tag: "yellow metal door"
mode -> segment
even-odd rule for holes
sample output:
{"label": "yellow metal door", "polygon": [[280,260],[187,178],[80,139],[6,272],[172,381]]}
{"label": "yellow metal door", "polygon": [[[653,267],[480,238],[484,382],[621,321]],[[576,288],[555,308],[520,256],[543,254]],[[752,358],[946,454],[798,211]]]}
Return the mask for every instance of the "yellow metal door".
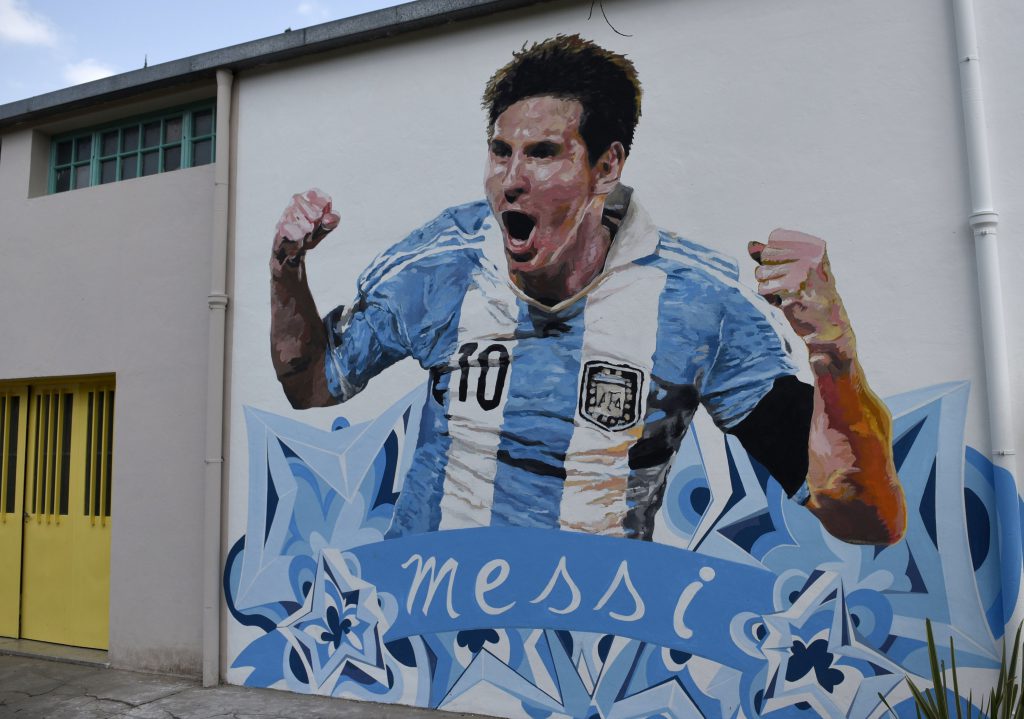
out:
{"label": "yellow metal door", "polygon": [[0,387],[0,636],[18,637],[21,581],[23,488],[25,444],[28,402],[27,387]]}
{"label": "yellow metal door", "polygon": [[114,394],[112,382],[75,382],[62,384],[33,385],[29,400],[22,572],[21,637],[40,641],[106,649],[108,640],[110,508]]}

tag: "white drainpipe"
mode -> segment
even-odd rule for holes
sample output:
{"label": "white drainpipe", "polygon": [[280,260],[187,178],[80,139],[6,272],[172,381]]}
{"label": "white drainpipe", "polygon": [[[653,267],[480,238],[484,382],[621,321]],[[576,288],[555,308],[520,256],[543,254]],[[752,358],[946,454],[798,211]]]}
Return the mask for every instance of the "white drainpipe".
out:
{"label": "white drainpipe", "polygon": [[[972,209],[969,219],[975,241],[992,456],[995,466],[1012,474],[1018,487],[1005,485],[997,488],[996,502],[998,507],[1013,508],[1012,513],[1004,512],[999,528],[1000,562],[1021,561],[1021,526],[1017,510],[1021,479],[1016,470],[1013,421],[1011,401],[1014,396],[1010,379],[998,251],[998,215],[994,208],[980,65],[974,12],[972,0],[953,0],[954,13]],[[1024,615],[1020,592],[1015,596],[1007,596],[1009,581],[1003,581],[1004,610],[1009,619],[1005,629],[1010,638]]]}
{"label": "white drainpipe", "polygon": [[209,322],[206,424],[203,558],[203,685],[208,687],[218,684],[220,679],[221,535],[221,503],[223,475],[224,371],[228,297],[226,293],[228,230],[229,168],[231,157],[231,101],[233,76],[230,70],[218,70],[216,74],[217,84],[216,128],[216,157],[214,173],[213,220],[211,269],[211,288],[208,296]]}

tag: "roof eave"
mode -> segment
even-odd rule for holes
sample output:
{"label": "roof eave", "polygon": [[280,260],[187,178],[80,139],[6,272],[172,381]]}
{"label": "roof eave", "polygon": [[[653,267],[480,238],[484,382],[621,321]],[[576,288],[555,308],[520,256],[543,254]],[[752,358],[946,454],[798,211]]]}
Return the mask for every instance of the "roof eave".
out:
{"label": "roof eave", "polygon": [[356,45],[449,23],[471,19],[544,1],[540,0],[418,0],[408,3],[280,34],[124,73],[10,103],[0,105],[0,130],[36,122],[46,117],[102,102],[124,98],[157,89],[213,77],[218,69],[225,68],[236,71],[293,59],[317,53]]}

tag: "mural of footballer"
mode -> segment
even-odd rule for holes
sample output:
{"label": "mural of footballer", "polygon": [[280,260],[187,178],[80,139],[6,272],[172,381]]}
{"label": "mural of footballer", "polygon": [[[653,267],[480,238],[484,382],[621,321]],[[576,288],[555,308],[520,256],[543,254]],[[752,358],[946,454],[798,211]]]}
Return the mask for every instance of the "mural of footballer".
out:
{"label": "mural of footballer", "polygon": [[[738,283],[739,268],[731,259],[656,227],[620,178],[640,115],[640,85],[631,61],[576,36],[556,36],[521,51],[489,80],[483,98],[488,117],[485,200],[450,208],[382,254],[359,278],[356,301],[320,317],[306,281],[306,254],[340,223],[330,197],[317,189],[293,196],[277,225],[271,259],[271,346],[276,373],[293,407],[329,406],[349,399],[386,367],[408,356],[416,359],[432,378],[412,461],[388,536],[472,526],[527,526],[650,539],[673,458],[699,404],[835,536],[849,542],[887,544],[900,540],[906,525],[904,497],[892,460],[890,415],[868,385],[856,354],[854,335],[830,270],[824,241],[798,231],[775,229],[765,242],[749,242],[760,296]],[[813,386],[797,380],[797,369],[764,311],[768,302],[779,307],[809,350]]]}

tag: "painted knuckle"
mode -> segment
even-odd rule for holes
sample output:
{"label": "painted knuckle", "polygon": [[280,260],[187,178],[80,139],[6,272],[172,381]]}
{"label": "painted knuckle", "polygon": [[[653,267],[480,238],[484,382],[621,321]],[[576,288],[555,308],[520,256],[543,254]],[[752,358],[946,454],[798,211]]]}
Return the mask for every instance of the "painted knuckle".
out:
{"label": "painted knuckle", "polygon": [[804,262],[793,263],[790,271],[786,274],[785,281],[788,286],[794,291],[801,291],[808,287],[814,272],[814,268],[810,263]]}
{"label": "painted knuckle", "polygon": [[304,220],[298,219],[295,221],[286,223],[283,227],[283,235],[292,242],[299,242],[308,237],[312,230],[312,225]]}
{"label": "painted knuckle", "polygon": [[282,228],[280,238],[283,244],[293,244],[299,241],[302,237],[300,233],[299,234],[293,224]]}
{"label": "painted knuckle", "polygon": [[330,195],[319,188],[314,187],[309,189],[303,194],[312,200],[316,200],[326,202],[330,202]]}
{"label": "painted knuckle", "polygon": [[322,213],[318,208],[308,205],[302,207],[303,212],[301,217],[302,221],[309,223],[312,226],[320,222],[322,217]]}
{"label": "painted knuckle", "polygon": [[778,228],[769,235],[769,244],[786,247],[798,254],[810,252],[823,253],[826,243],[822,238],[801,231]]}

